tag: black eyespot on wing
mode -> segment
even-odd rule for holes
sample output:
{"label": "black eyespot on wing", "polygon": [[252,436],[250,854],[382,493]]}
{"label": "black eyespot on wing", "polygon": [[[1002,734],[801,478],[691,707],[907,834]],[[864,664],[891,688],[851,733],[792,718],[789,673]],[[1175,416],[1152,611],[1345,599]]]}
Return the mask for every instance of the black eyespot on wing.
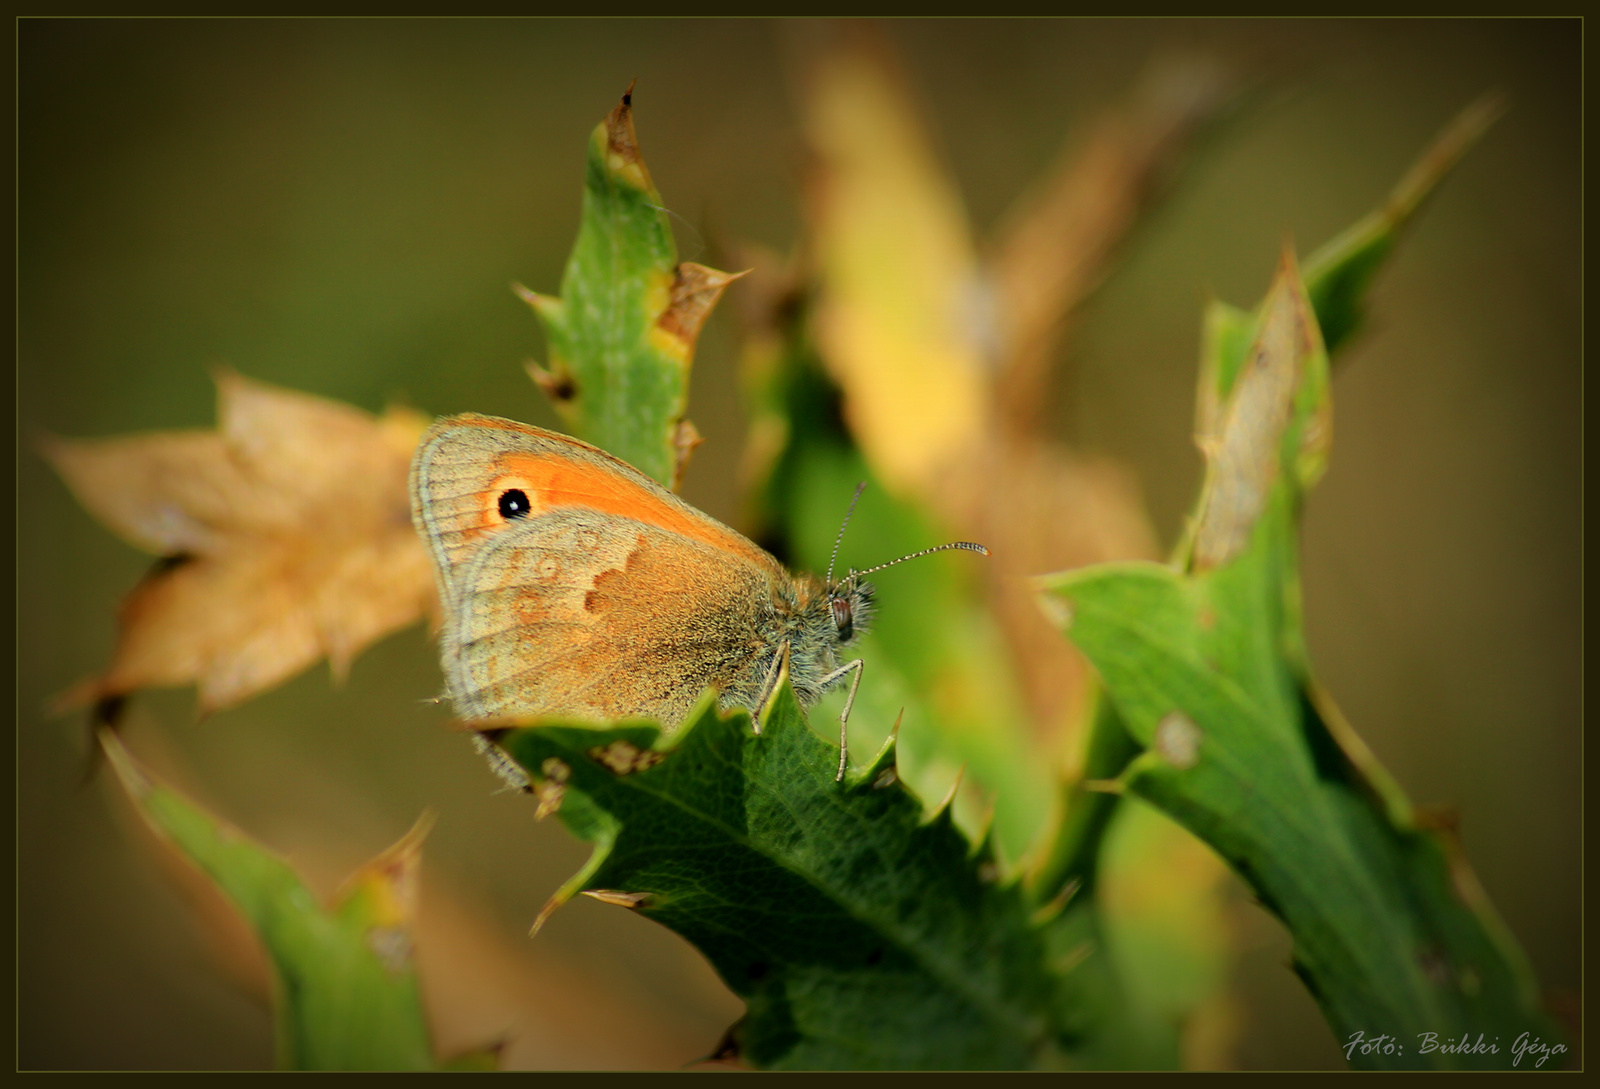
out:
{"label": "black eyespot on wing", "polygon": [[525,492],[519,489],[508,489],[499,495],[498,504],[498,510],[501,517],[507,520],[519,519],[527,516],[531,509],[531,504]]}

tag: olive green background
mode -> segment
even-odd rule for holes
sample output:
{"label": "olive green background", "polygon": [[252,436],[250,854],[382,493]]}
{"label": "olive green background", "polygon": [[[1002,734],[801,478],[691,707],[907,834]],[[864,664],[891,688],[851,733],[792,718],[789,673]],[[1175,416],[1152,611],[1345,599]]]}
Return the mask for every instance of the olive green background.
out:
{"label": "olive green background", "polygon": [[[543,352],[535,321],[507,284],[553,292],[576,227],[586,137],[632,79],[643,154],[676,221],[682,257],[718,265],[722,240],[749,239],[786,251],[798,236],[804,159],[790,79],[810,34],[758,21],[24,20],[19,26],[18,644],[19,1065],[24,1068],[250,1067],[271,1063],[267,1009],[218,969],[192,908],[134,843],[104,781],[82,787],[83,721],[46,714],[47,700],[109,659],[115,604],[150,562],[81,511],[31,445],[41,430],[77,437],[213,423],[212,365],[375,409],[397,397],[433,413],[476,410],[554,424],[519,363]],[[1171,542],[1200,477],[1190,430],[1201,308],[1206,292],[1246,306],[1262,296],[1285,238],[1306,253],[1374,206],[1439,127],[1479,93],[1503,89],[1511,109],[1444,185],[1377,284],[1372,321],[1337,369],[1332,467],[1306,510],[1304,555],[1310,649],[1349,718],[1419,803],[1456,805],[1469,858],[1560,1008],[1573,1008],[1580,980],[1580,23],[1565,21],[899,21],[886,26],[981,237],[1097,109],[1114,103],[1158,49],[1208,45],[1261,74],[1264,84],[1193,150],[1083,313],[1062,362],[1057,419],[1063,439],[1135,466],[1163,541]],[[603,996],[627,998],[615,1052],[551,1043],[521,1054],[537,1065],[675,1066],[707,1053],[740,1007],[679,938],[592,900],[568,905],[529,943],[524,928],[585,850],[495,783],[429,698],[441,687],[433,650],[420,626],[376,646],[337,689],[321,667],[244,706],[196,723],[190,691],[138,699],[125,731],[131,749],[195,796],[297,862],[321,890],[401,835],[426,805],[442,813],[425,851],[425,876],[546,999],[606,1017]],[[1240,897],[1237,1062],[1249,1066],[1337,1066],[1335,1043],[1290,973],[1282,933]],[[689,409],[704,436],[683,490],[714,517],[737,519],[734,466],[742,439],[730,299],[703,335]],[[485,1017],[480,1035],[539,1036],[538,1026]]]}

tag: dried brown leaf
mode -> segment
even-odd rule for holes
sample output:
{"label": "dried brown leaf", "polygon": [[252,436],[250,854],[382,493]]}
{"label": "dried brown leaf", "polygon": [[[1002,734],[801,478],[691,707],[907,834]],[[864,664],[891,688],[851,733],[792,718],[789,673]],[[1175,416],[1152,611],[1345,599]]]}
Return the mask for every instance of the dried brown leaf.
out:
{"label": "dried brown leaf", "polygon": [[657,327],[677,344],[676,352],[687,358],[692,355],[701,327],[728,285],[746,275],[749,270],[727,273],[691,262],[683,262],[676,266],[669,307],[656,319]]}
{"label": "dried brown leaf", "polygon": [[619,103],[606,118],[607,151],[608,163],[612,170],[629,175],[638,189],[653,192],[654,186],[641,154],[631,110],[631,97],[637,80],[630,82]]}
{"label": "dried brown leaf", "polygon": [[120,607],[118,641],[109,668],[68,695],[71,704],[109,698],[146,688],[197,684],[202,712],[234,705],[287,679],[326,655],[338,676],[363,648],[435,607],[431,569],[411,524],[406,482],[412,448],[428,421],[416,412],[392,408],[381,418],[333,401],[260,383],[226,371],[218,373],[219,425],[217,432],[171,432],[93,440],[48,440],[44,451],[84,506],[132,544],[170,558],[136,586]]}
{"label": "dried brown leaf", "polygon": [[1162,171],[1197,127],[1226,102],[1234,87],[1234,77],[1220,62],[1205,54],[1179,54],[1154,61],[1126,103],[1096,118],[1086,138],[1065,150],[1055,170],[1013,208],[988,263],[996,311],[997,397],[1005,424],[1023,433],[1037,429],[1048,401],[1046,383],[1063,331],[1063,321],[1085,298],[1104,275],[1113,252],[1143,209]]}
{"label": "dried brown leaf", "polygon": [[685,470],[694,450],[704,443],[705,439],[698,431],[693,422],[687,419],[681,419],[676,425],[673,432],[674,466],[672,485],[674,490],[680,488]]}

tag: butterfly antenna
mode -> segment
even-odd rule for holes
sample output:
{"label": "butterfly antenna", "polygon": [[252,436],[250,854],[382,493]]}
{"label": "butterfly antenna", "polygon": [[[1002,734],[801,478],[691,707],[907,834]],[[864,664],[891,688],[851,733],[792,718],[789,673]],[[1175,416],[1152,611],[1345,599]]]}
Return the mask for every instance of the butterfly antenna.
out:
{"label": "butterfly antenna", "polygon": [[826,579],[826,583],[831,585],[833,572],[837,555],[845,530],[862,493],[867,485],[867,482],[863,481],[858,484],[836,539],[832,553]]}
{"label": "butterfly antenna", "polygon": [[869,574],[911,559],[947,550],[956,549],[974,552],[987,556],[989,552],[985,546],[972,542],[952,542],[916,552],[862,571],[851,573],[857,576]]}

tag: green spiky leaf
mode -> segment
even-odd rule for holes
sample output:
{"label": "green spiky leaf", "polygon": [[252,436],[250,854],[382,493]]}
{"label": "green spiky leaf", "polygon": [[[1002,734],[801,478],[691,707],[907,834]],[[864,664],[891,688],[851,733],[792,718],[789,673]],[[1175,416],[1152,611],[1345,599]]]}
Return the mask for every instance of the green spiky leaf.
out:
{"label": "green spiky leaf", "polygon": [[[1303,280],[1329,360],[1338,348],[1346,346],[1365,313],[1367,291],[1401,233],[1447,173],[1486,130],[1503,108],[1497,96],[1489,95],[1472,104],[1446,127],[1394,188],[1384,204],[1319,249],[1305,264]],[[1116,805],[1115,796],[1085,790],[1081,783],[1067,783],[1064,789],[1063,820],[1040,855],[1033,885],[1046,901],[1069,883],[1092,888],[1100,843]],[[1259,314],[1213,299],[1205,309],[1194,434],[1203,446],[1214,441],[1222,413],[1258,328]],[[1084,773],[1086,781],[1113,778],[1139,750],[1114,704],[1101,698],[1096,704]],[[1409,811],[1381,768],[1367,760],[1366,777],[1390,798],[1390,804]],[[1191,521],[1174,551],[1174,563],[1187,565],[1197,524]],[[1048,594],[1041,601],[1048,610],[1055,609]],[[1299,628],[1285,633],[1298,642]],[[1306,468],[1321,468],[1319,458]]]}
{"label": "green spiky leaf", "polygon": [[1044,943],[1016,886],[1002,882],[987,839],[976,849],[954,825],[946,804],[931,819],[897,776],[892,740],[866,769],[836,783],[837,751],[810,730],[786,683],[756,734],[743,711],[721,718],[708,701],[670,738],[651,725],[602,728],[554,724],[516,730],[499,738],[506,752],[533,775],[546,799],[558,790],[562,818],[596,847],[591,860],[551,904],[581,891],[630,908],[678,932],[703,952],[749,1011],[730,1036],[745,1061],[765,1068],[1023,1068],[1044,1060],[1057,1045],[1057,979],[1045,966]]}
{"label": "green spiky leaf", "polygon": [[[1381,1067],[1508,1067],[1510,1042],[1524,1032],[1551,1040],[1552,1028],[1538,1009],[1528,969],[1449,840],[1416,824],[1408,805],[1311,679],[1301,622],[1296,523],[1303,496],[1325,464],[1330,434],[1327,358],[1310,296],[1288,257],[1245,336],[1233,314],[1210,314],[1197,419],[1209,471],[1178,565],[1106,564],[1046,580],[1068,634],[1099,670],[1120,725],[1145,750],[1122,770],[1121,785],[1172,815],[1229,861],[1289,928],[1295,940],[1295,968],[1319,1001],[1341,1043],[1386,1036],[1389,1045],[1349,1051],[1352,1064]],[[1426,1047],[1426,1043],[1479,1035],[1503,1043],[1507,1053]]]}
{"label": "green spiky leaf", "polygon": [[1440,134],[1396,186],[1383,205],[1316,251],[1305,263],[1304,278],[1330,353],[1343,345],[1362,323],[1366,292],[1404,229],[1439,183],[1494,122],[1505,107],[1497,95],[1488,95],[1463,110]]}
{"label": "green spiky leaf", "polygon": [[[411,953],[410,917],[421,841],[429,822],[426,818],[401,841],[353,876],[332,905],[322,905],[285,861],[145,773],[109,731],[101,739],[114,769],[145,822],[206,875],[237,908],[260,940],[273,966],[278,1067],[299,1070],[426,1070],[436,1068]],[[465,1068],[480,1069],[493,1055],[487,1051],[464,1058]]]}
{"label": "green spiky leaf", "polygon": [[590,139],[580,227],[557,298],[518,287],[517,292],[531,305],[548,336],[548,366],[530,370],[574,434],[605,449],[669,487],[675,487],[696,436],[685,418],[690,364],[701,325],[733,276],[691,263],[679,264],[667,214],[640,153],[632,119],[631,92],[594,131]]}

